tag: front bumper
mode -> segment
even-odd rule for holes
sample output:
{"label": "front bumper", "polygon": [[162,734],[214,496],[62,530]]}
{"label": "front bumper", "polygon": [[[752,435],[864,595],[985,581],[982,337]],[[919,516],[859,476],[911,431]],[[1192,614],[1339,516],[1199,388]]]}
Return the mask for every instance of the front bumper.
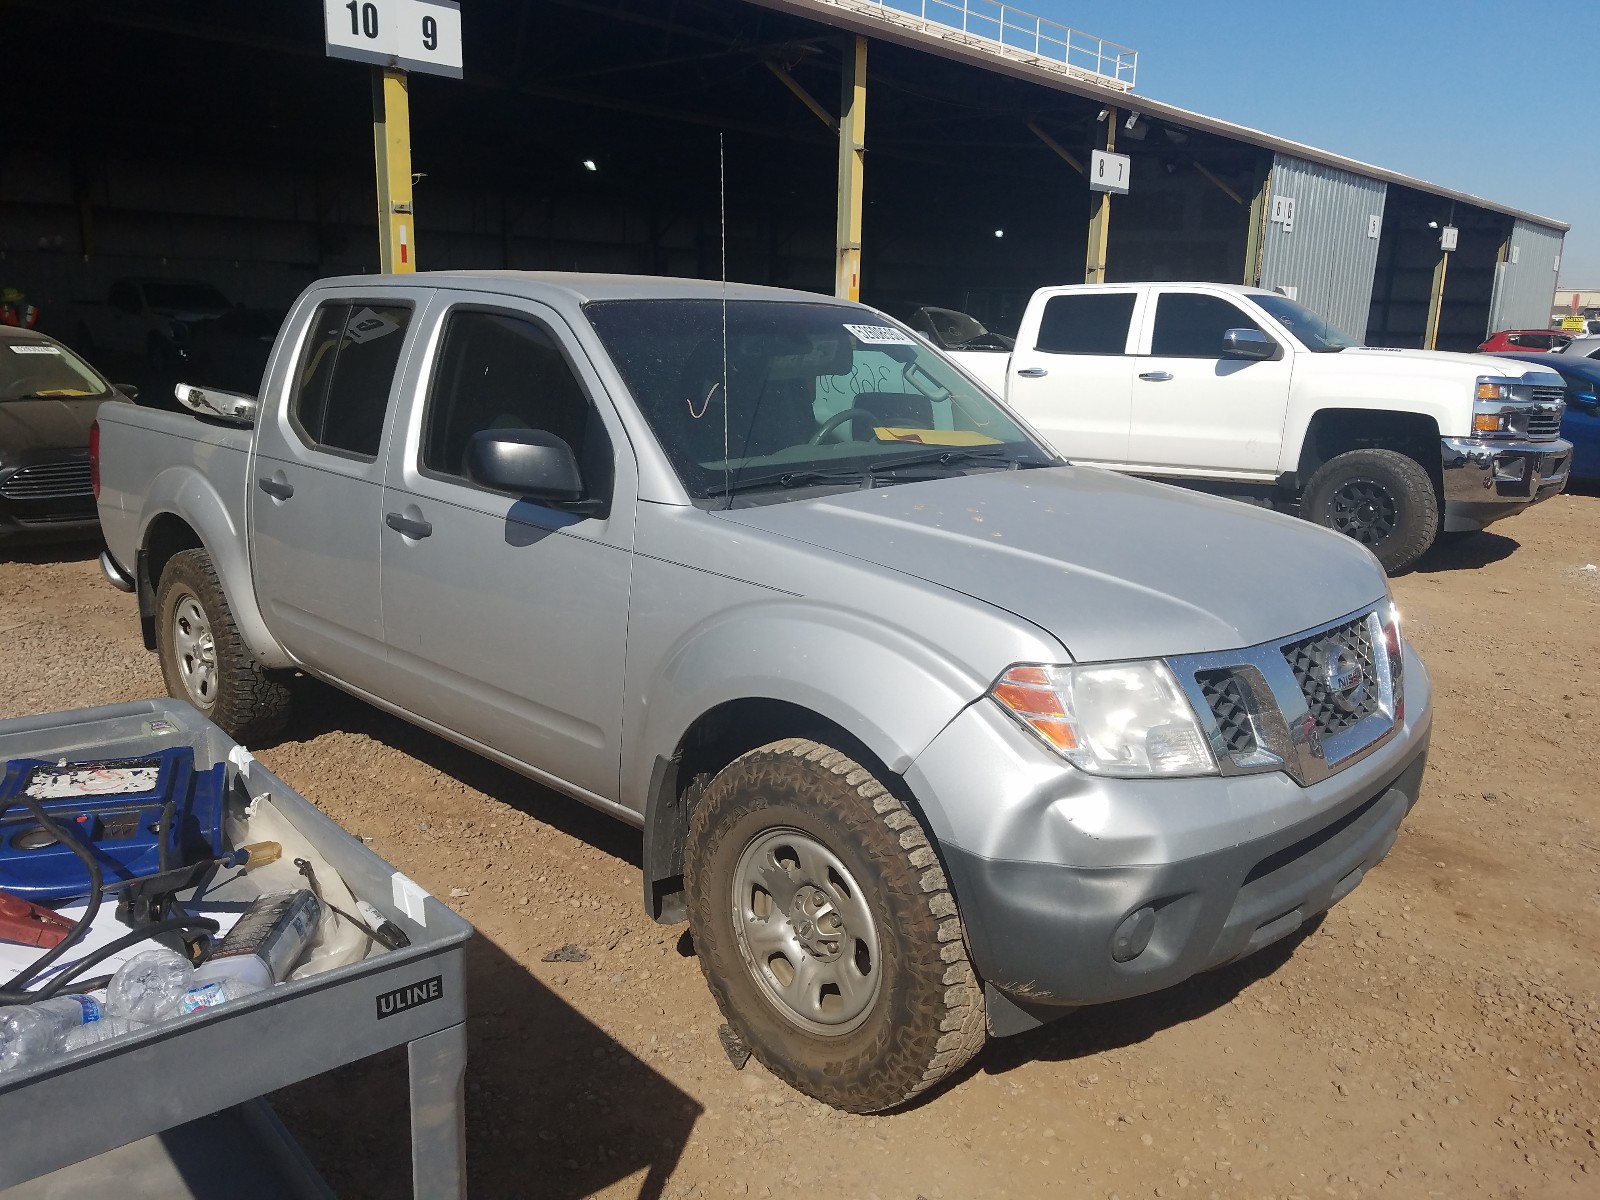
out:
{"label": "front bumper", "polygon": [[[988,701],[969,706],[914,762],[906,777],[934,831],[966,926],[975,967],[990,990],[991,1029],[1012,1033],[1069,1008],[1153,992],[1263,948],[1342,899],[1385,856],[1419,792],[1431,726],[1431,684],[1419,659],[1406,650],[1406,719],[1378,750],[1315,785],[1300,787],[1284,773],[1134,781],[1090,776],[1059,761]],[[1128,955],[1130,933],[1135,943],[1149,934],[1144,950]]]}
{"label": "front bumper", "polygon": [[0,465],[0,543],[28,542],[97,536],[100,531],[96,503],[90,488],[86,449],[67,457],[33,459],[20,463]]}
{"label": "front bumper", "polygon": [[1562,440],[1546,442],[1510,442],[1463,438],[1441,438],[1443,496],[1445,501],[1445,529],[1454,532],[1475,530],[1561,492],[1566,485],[1572,456],[1572,443]]}

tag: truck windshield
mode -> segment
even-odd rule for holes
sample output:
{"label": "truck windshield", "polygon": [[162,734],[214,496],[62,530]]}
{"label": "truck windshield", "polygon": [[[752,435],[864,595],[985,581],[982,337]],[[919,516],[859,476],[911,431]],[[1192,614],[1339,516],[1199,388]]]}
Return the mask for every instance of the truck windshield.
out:
{"label": "truck windshield", "polygon": [[1258,305],[1285,327],[1309,350],[1320,353],[1330,353],[1356,346],[1356,341],[1301,304],[1282,295],[1254,293],[1251,297]]}
{"label": "truck windshield", "polygon": [[698,499],[766,493],[758,503],[793,497],[815,487],[869,487],[972,471],[1055,465],[1056,457],[1033,441],[1003,410],[934,351],[898,326],[864,309],[824,303],[736,300],[726,304],[726,337],[722,301],[711,299],[592,301],[584,310],[690,495]]}
{"label": "truck windshield", "polygon": [[14,340],[0,340],[0,402],[21,400],[108,396],[111,388],[95,371],[62,346],[42,339]]}

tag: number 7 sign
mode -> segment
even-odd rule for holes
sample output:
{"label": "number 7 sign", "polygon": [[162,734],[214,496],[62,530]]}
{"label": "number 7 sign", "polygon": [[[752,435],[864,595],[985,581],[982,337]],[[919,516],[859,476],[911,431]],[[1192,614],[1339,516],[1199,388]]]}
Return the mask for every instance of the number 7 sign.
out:
{"label": "number 7 sign", "polygon": [[460,78],[463,74],[460,6],[453,0],[323,0],[325,23],[325,51],[326,55],[406,70]]}

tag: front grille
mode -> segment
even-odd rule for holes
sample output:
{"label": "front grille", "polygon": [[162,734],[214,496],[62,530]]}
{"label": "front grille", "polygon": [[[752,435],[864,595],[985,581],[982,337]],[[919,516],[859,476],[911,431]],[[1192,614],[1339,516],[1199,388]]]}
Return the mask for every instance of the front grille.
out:
{"label": "front grille", "polygon": [[87,460],[70,461],[38,464],[22,467],[0,482],[0,496],[13,500],[41,500],[74,498],[91,496],[90,465]]}
{"label": "front grille", "polygon": [[1216,721],[1223,746],[1230,755],[1246,755],[1255,751],[1258,744],[1246,704],[1244,692],[1234,671],[1226,669],[1197,672],[1196,681]]}
{"label": "front grille", "polygon": [[[1380,706],[1379,677],[1368,627],[1368,617],[1364,615],[1340,626],[1282,646],[1282,653],[1303,693],[1318,734],[1331,735],[1349,728],[1378,711]],[[1356,684],[1342,688],[1336,687],[1337,676],[1348,673],[1352,667],[1359,668],[1360,676]]]}
{"label": "front grille", "polygon": [[1553,440],[1558,436],[1563,413],[1564,391],[1559,388],[1534,388],[1533,400],[1542,407],[1531,410],[1527,415],[1526,436],[1531,440]]}

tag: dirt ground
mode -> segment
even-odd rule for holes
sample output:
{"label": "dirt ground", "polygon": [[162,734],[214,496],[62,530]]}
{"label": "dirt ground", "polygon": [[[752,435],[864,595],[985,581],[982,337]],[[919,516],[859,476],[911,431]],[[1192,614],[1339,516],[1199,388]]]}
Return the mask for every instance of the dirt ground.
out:
{"label": "dirt ground", "polygon": [[[320,685],[306,684],[288,737],[258,752],[272,770],[477,925],[470,951],[468,1141],[474,1197],[789,1196],[945,1200],[984,1197],[1600,1197],[1600,813],[1594,780],[1600,775],[1600,497],[1562,496],[1489,532],[1442,547],[1395,585],[1410,635],[1434,674],[1437,718],[1425,790],[1388,860],[1311,932],[1164,994],[1089,1011],[989,1047],[960,1078],[902,1114],[868,1119],[837,1114],[783,1087],[754,1063],[736,1072],[717,1043],[719,1017],[680,929],[655,926],[640,912],[639,834]],[[0,552],[0,718],[161,694],[157,663],[139,644],[133,600],[102,583],[91,547]],[[404,1059],[394,1054],[334,1072],[273,1097],[288,1126],[343,1197],[409,1195]],[[541,960],[569,942],[590,955],[580,964]]]}

